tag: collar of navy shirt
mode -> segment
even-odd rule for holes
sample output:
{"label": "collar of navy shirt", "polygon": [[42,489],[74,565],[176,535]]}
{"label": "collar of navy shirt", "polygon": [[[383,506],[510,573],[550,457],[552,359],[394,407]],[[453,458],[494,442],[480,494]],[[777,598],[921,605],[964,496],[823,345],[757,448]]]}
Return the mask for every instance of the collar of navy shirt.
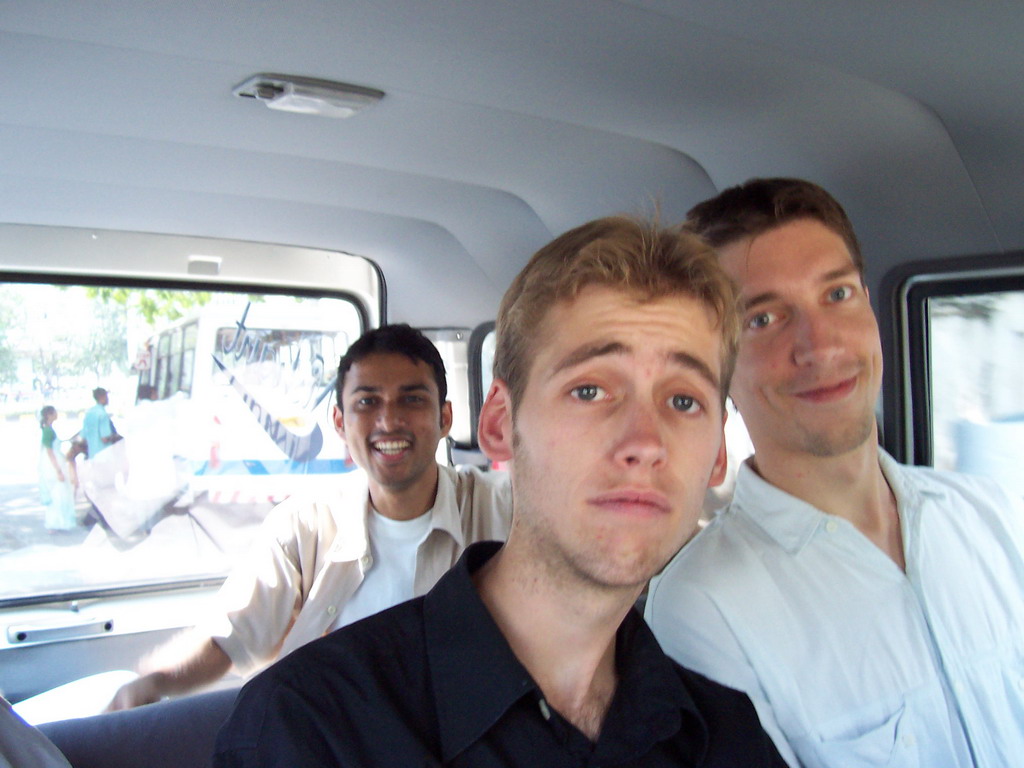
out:
{"label": "collar of navy shirt", "polygon": [[[501,549],[500,542],[483,542],[471,546],[457,565],[425,596],[424,615],[428,661],[437,709],[443,760],[447,763],[480,738],[523,696],[533,696],[539,708],[543,693],[515,655],[477,593],[471,575]],[[708,729],[676,669],[635,610],[630,610],[617,631],[616,665],[619,678],[617,688],[595,747],[595,755],[614,764],[645,753],[656,743],[672,736],[685,727],[692,730],[698,756],[707,750]]]}

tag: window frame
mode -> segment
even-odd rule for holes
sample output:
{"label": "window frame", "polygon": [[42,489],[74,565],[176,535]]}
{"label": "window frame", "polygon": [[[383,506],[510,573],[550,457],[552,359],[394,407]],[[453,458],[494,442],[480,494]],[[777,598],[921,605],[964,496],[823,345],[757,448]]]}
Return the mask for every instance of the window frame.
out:
{"label": "window frame", "polygon": [[[293,297],[338,299],[348,302],[355,310],[360,326],[360,334],[367,330],[371,321],[368,309],[360,296],[351,290],[221,281],[207,279],[192,279],[114,276],[94,273],[46,272],[0,269],[0,284],[26,284],[119,287],[138,289],[162,289],[247,294],[276,295]],[[158,593],[174,590],[202,588],[219,585],[227,576],[207,574],[142,580],[135,583],[93,587],[56,589],[45,593],[0,597],[0,611],[29,606],[41,606],[59,603],[76,603],[83,601]],[[153,369],[159,376],[158,363],[159,356],[154,349]]]}
{"label": "window frame", "polygon": [[470,401],[472,445],[473,450],[479,450],[478,431],[479,416],[485,398],[487,394],[483,386],[483,373],[482,353],[483,345],[488,335],[496,329],[496,322],[488,321],[478,325],[472,330],[469,340],[469,364],[468,369]]}
{"label": "window frame", "polygon": [[881,282],[881,294],[889,299],[879,317],[884,359],[882,429],[883,445],[899,462],[932,467],[934,458],[932,434],[931,371],[928,306],[929,299],[951,296],[974,295],[1024,289],[1024,250],[1013,253],[971,257],[960,257],[911,263],[892,270]]}

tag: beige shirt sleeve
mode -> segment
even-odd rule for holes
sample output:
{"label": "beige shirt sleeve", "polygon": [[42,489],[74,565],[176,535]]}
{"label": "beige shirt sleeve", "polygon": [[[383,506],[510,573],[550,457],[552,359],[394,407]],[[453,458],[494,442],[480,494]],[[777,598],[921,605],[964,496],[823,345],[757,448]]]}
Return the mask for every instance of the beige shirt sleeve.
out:
{"label": "beige shirt sleeve", "polygon": [[247,556],[231,573],[218,594],[218,613],[203,626],[240,672],[247,673],[270,662],[285,653],[322,635],[333,619],[331,607],[347,600],[362,581],[361,559],[367,552],[365,516],[367,494],[365,476],[358,470],[343,478],[338,492],[322,500],[294,497],[276,507],[266,518]]}

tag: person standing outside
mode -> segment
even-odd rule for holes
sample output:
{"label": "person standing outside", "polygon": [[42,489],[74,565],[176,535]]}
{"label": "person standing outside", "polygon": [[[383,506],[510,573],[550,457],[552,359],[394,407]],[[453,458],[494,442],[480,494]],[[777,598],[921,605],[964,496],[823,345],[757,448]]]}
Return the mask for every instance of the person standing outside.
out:
{"label": "person standing outside", "polygon": [[295,496],[277,506],[267,517],[247,557],[233,570],[219,592],[217,611],[192,634],[193,647],[164,650],[168,660],[120,689],[107,709],[124,709],[187,692],[216,681],[233,667],[246,675],[330,631],[425,592],[455,563],[469,542],[506,538],[512,507],[507,473],[441,466],[434,460],[438,445],[453,423],[444,366],[436,347],[423,334],[407,325],[388,325],[364,333],[340,359],[333,422],[358,469],[339,478],[334,493]]}
{"label": "person standing outside", "polygon": [[96,404],[86,412],[80,433],[73,441],[66,456],[68,463],[73,487],[77,488],[79,484],[77,468],[77,457],[84,454],[87,459],[92,459],[109,446],[120,439],[106,410],[108,403],[108,391],[101,387],[97,387],[91,392]]}
{"label": "person standing outside", "polygon": [[118,436],[106,408],[109,402],[107,390],[98,386],[92,393],[96,404],[86,413],[81,431],[81,435],[85,442],[87,458],[93,459],[102,451],[118,440]]}
{"label": "person standing outside", "polygon": [[77,523],[74,495],[69,468],[64,455],[59,450],[59,440],[53,427],[58,415],[56,408],[51,405],[45,405],[40,411],[41,443],[39,462],[40,492],[42,501],[46,508],[44,514],[44,525],[48,533],[75,529]]}
{"label": "person standing outside", "polygon": [[767,729],[791,765],[851,768],[886,765],[926,768],[994,767],[1019,764],[1024,748],[1024,506],[988,479],[897,464],[879,445],[874,406],[881,387],[882,357],[878,328],[863,279],[863,260],[851,223],[839,203],[820,186],[797,179],[753,179],[693,208],[688,225],[718,250],[722,265],[740,287],[742,335],[731,394],[748,429],[756,453],[740,468],[732,504],[680,552],[651,587],[645,614],[659,640],[678,661],[750,695]]}
{"label": "person standing outside", "polygon": [[667,659],[632,606],[647,582],[695,529],[706,489],[724,474],[723,406],[735,341],[733,291],[708,248],[692,236],[617,217],[591,222],[558,238],[535,255],[507,292],[498,311],[495,378],[479,418],[479,443],[492,460],[509,462],[514,494],[513,524],[506,546],[491,541],[474,545],[428,595],[385,611],[304,647],[265,671],[242,690],[233,714],[219,736],[213,763],[220,768],[363,766],[625,766],[781,767],[782,763],[746,697],[694,674]]}

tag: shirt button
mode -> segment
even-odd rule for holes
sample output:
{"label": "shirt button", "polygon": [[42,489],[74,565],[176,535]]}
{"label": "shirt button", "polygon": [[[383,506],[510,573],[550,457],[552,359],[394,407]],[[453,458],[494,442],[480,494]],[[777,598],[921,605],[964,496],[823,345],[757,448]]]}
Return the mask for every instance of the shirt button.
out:
{"label": "shirt button", "polygon": [[834,520],[830,520],[825,523],[825,528],[828,533],[835,533],[838,528],[838,523]]}
{"label": "shirt button", "polygon": [[373,562],[372,556],[370,554],[366,554],[360,558],[360,563],[364,571],[367,570],[372,566]]}
{"label": "shirt button", "polygon": [[327,607],[327,612],[328,614],[333,616],[336,612],[336,607],[332,605]]}
{"label": "shirt button", "polygon": [[550,720],[551,716],[550,710],[548,704],[544,698],[539,698],[539,706],[541,713],[545,720]]}
{"label": "shirt button", "polygon": [[914,735],[910,733],[903,735],[902,741],[905,747],[909,748],[914,746],[916,742]]}

